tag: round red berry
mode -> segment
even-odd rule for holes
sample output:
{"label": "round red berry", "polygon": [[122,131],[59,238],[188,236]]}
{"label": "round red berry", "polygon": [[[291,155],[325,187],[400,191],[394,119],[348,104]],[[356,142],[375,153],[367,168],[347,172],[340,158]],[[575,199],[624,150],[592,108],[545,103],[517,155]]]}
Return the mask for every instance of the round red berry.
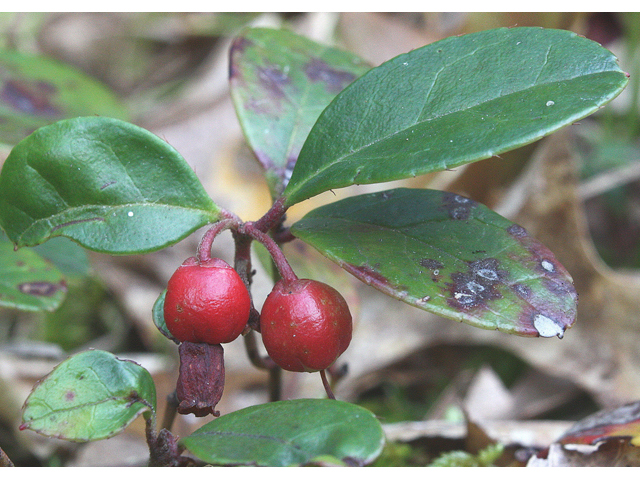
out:
{"label": "round red berry", "polygon": [[302,279],[288,284],[282,281],[278,282],[266,299],[261,311],[260,326],[263,342],[268,353],[275,363],[285,370],[299,372],[312,372],[327,369],[348,348],[352,337],[352,318],[346,301],[338,291],[322,282],[306,279]]}
{"label": "round red berry", "polygon": [[168,282],[164,305],[164,315],[167,329],[180,342],[205,343],[212,345],[231,342],[241,334],[247,323],[251,306],[251,300],[248,290],[237,272],[223,260],[216,258],[201,262],[194,257],[190,257],[176,270]]}

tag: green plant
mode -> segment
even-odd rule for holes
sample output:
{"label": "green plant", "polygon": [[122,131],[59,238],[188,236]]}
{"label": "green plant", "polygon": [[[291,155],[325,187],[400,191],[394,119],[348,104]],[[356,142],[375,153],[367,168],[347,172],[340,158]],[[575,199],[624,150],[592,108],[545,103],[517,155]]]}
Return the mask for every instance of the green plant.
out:
{"label": "green plant", "polygon": [[[253,280],[251,252],[254,241],[266,247],[274,266],[274,279],[290,286],[298,281],[280,246],[295,239],[306,242],[360,280],[415,307],[482,328],[529,337],[562,337],[575,320],[577,296],[570,275],[549,250],[520,227],[471,199],[449,192],[402,188],[349,197],[314,209],[289,227],[284,216],[289,208],[318,194],[350,185],[381,183],[448,169],[481,160],[532,142],[597,111],[622,91],[629,80],[610,51],[569,31],[534,28],[497,29],[441,40],[371,68],[352,54],[323,46],[286,31],[256,28],[246,30],[233,42],[230,53],[230,90],[246,139],[264,170],[273,203],[258,221],[244,221],[212,201],[184,159],[169,144],[142,128],[109,117],[90,116],[65,119],[40,128],[14,146],[0,173],[0,224],[16,248],[33,246],[63,235],[87,249],[114,255],[145,254],[174,244],[201,227],[210,225],[198,248],[198,259],[207,262],[216,236],[230,229],[235,243],[234,268],[249,292]],[[380,453],[383,441],[382,427],[370,412],[349,403],[327,399],[277,401],[226,414],[178,441],[167,423],[157,430],[155,389],[149,373],[140,366],[106,352],[90,351],[71,356],[37,385],[25,403],[22,428],[74,441],[89,441],[114,436],[140,414],[145,417],[152,465],[181,465],[191,461],[180,454],[184,448],[205,464],[299,465],[333,457],[340,463],[367,464]],[[165,305],[172,292],[164,291],[151,312],[158,329],[178,345],[181,363],[177,389],[179,413],[213,414],[224,385],[223,347],[200,342],[213,339],[197,336],[181,342],[166,323]],[[2,287],[0,301],[15,308],[55,308],[55,304],[34,302],[64,295],[62,276],[48,269],[41,277],[14,277]],[[278,400],[278,361],[258,355],[255,336],[260,324],[259,312],[251,307],[243,338],[253,364],[272,373],[272,400]],[[324,370],[346,346],[347,326],[338,326],[339,345],[325,362],[304,364],[310,370],[320,370],[330,396]],[[4,268],[37,261],[16,257],[6,248]],[[270,346],[275,355],[283,346]]]}
{"label": "green plant", "polygon": [[335,361],[348,347],[352,338],[352,318],[346,301],[338,291],[328,285],[314,280],[304,279],[291,282],[279,281],[266,299],[261,311],[260,328],[263,341],[269,356],[283,369],[296,372],[306,372],[322,371],[331,366]]}

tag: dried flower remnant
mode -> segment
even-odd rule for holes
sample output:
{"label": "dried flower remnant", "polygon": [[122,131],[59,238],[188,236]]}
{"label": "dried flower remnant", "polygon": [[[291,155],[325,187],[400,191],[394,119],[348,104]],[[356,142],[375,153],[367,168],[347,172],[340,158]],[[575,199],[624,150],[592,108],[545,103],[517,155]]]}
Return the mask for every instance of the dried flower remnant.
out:
{"label": "dried flower remnant", "polygon": [[198,417],[202,417],[211,414],[217,417],[221,414],[215,409],[223,394],[225,375],[222,346],[218,344],[212,345],[201,343],[184,342],[179,346],[180,366],[176,391],[179,402],[178,411],[181,415],[192,413]]}

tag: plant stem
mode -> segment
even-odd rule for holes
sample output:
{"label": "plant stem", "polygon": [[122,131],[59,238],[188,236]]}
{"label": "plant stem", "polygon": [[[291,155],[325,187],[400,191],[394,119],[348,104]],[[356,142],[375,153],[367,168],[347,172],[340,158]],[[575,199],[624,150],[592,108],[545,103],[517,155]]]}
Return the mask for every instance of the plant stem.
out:
{"label": "plant stem", "polygon": [[200,262],[211,261],[211,250],[213,242],[217,235],[223,231],[230,228],[236,228],[242,223],[235,215],[225,211],[223,211],[223,219],[213,224],[203,236],[199,244],[197,251],[197,257]]}
{"label": "plant stem", "polygon": [[274,202],[272,206],[265,214],[265,215],[255,222],[255,228],[260,231],[265,233],[282,223],[287,208],[284,203],[285,198],[281,197]]}
{"label": "plant stem", "polygon": [[322,381],[324,387],[326,392],[329,399],[335,400],[335,397],[332,390],[326,374],[326,370],[322,369],[324,370],[320,370],[320,374]]}
{"label": "plant stem", "polygon": [[169,430],[172,428],[177,412],[177,408],[179,404],[177,397],[175,389],[171,394],[167,395],[167,400],[164,417],[163,416],[162,428]]}
{"label": "plant stem", "polygon": [[282,369],[276,365],[269,370],[269,398],[270,402],[274,402],[280,400],[282,396]]}
{"label": "plant stem", "polygon": [[251,331],[242,338],[244,338],[245,346],[249,359],[253,365],[257,368],[265,370],[271,370],[277,366],[270,357],[261,355],[258,349],[255,333],[254,331]]}
{"label": "plant stem", "polygon": [[239,227],[240,232],[247,235],[263,244],[266,248],[271,256],[281,277],[286,284],[292,283],[298,280],[297,276],[294,272],[287,260],[278,244],[267,234],[260,230],[251,222],[247,222]]}

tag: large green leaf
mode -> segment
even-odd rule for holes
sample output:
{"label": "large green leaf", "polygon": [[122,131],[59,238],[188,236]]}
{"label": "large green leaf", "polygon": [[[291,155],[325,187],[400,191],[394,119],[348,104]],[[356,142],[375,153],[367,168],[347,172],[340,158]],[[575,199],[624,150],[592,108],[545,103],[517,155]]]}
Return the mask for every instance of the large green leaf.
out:
{"label": "large green leaf", "polygon": [[9,237],[18,247],[36,245],[54,236],[67,236],[88,249],[114,254],[143,253],[163,248],[180,240],[198,228],[218,219],[220,211],[207,194],[194,172],[175,149],[158,137],[139,127],[116,119],[97,117],[82,117],[61,121],[38,130],[14,147],[0,172],[0,223]]}
{"label": "large green leaf", "polygon": [[38,128],[65,118],[89,115],[101,115],[126,119],[128,114],[124,106],[106,86],[74,68],[47,57],[12,51],[0,51],[0,142],[14,145]]}
{"label": "large green leaf", "polygon": [[446,169],[490,157],[534,141],[592,113],[618,95],[628,82],[627,75],[621,71],[613,54],[596,43],[567,31],[536,28],[505,28],[448,38],[397,57],[371,70],[349,86],[323,111],[304,144],[284,195],[289,206],[325,191],[350,185],[384,182]]}
{"label": "large green leaf", "polygon": [[496,329],[508,333],[526,336],[560,336],[575,322],[577,295],[570,276],[550,250],[529,235],[526,230],[471,199],[450,193],[418,189],[396,189],[377,193],[352,197],[313,210],[291,227],[292,233],[315,248],[364,282],[409,304],[436,314],[486,329]]}
{"label": "large green leaf", "polygon": [[0,307],[16,308],[21,310],[34,311],[46,310],[51,311],[56,309],[62,302],[66,294],[66,285],[63,275],[52,263],[47,261],[31,249],[24,249],[15,251],[13,246],[1,232],[0,235]]}
{"label": "large green leaf", "polygon": [[61,363],[46,377],[37,384],[25,402],[22,429],[30,429],[40,434],[78,442],[98,440],[112,437],[122,431],[141,413],[147,411],[155,415],[156,405],[156,394],[154,382],[148,371],[132,361],[119,359],[109,352],[94,350],[90,350],[75,355]]}
{"label": "large green leaf", "polygon": [[285,187],[302,146],[311,128],[322,111],[341,90],[370,68],[353,54],[324,46],[288,31],[262,28],[252,28],[244,31],[233,43],[230,54],[230,87],[237,114],[247,139],[263,168],[273,197],[279,196]]}
{"label": "large green leaf", "polygon": [[381,452],[384,442],[384,435],[380,424],[373,414],[364,408],[346,402],[324,399],[301,399],[275,402],[250,407],[230,413],[212,421],[179,442],[201,460],[214,464],[227,465],[289,466],[308,463],[319,457],[328,456],[351,463],[366,464],[374,460]]}

